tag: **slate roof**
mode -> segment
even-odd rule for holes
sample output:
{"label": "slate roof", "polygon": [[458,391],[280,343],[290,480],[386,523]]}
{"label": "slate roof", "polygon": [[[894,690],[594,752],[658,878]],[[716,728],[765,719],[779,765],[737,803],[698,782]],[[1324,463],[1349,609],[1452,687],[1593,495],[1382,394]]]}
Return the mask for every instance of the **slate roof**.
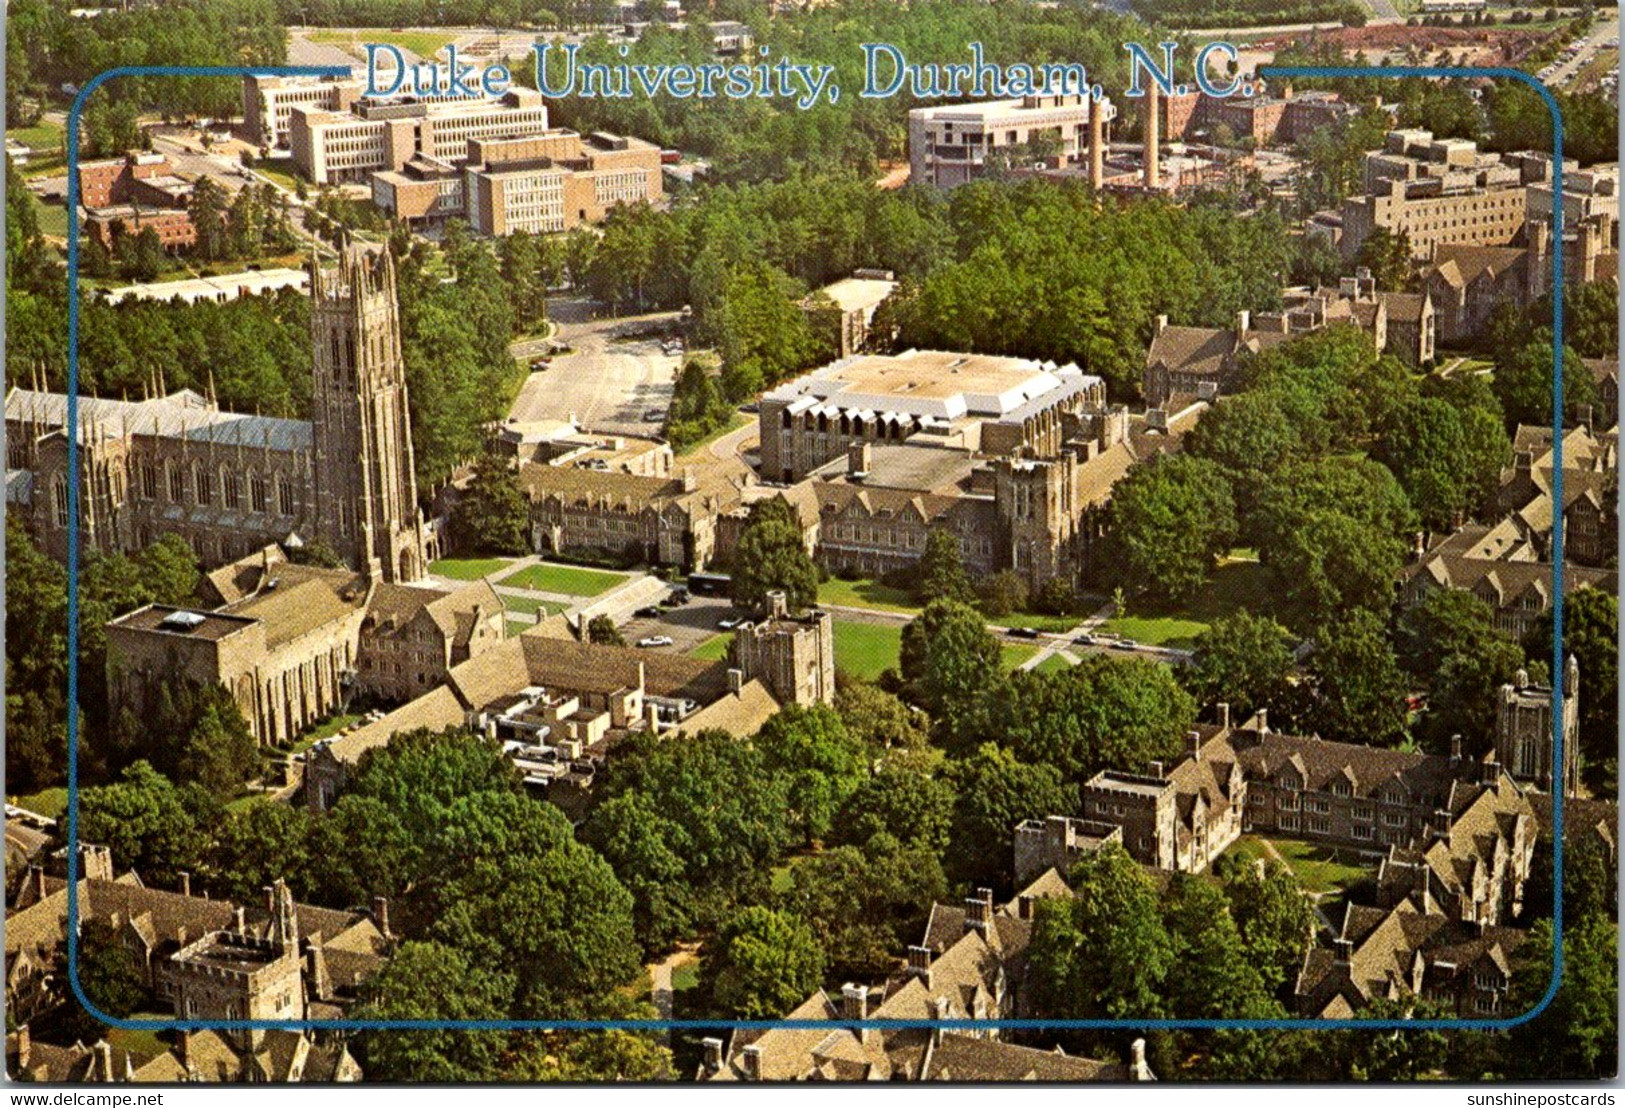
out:
{"label": "slate roof", "polygon": [[[78,406],[81,440],[94,435],[111,436],[136,435],[292,452],[309,452],[313,443],[312,425],[305,421],[221,411],[193,390],[182,390],[165,397],[140,401],[114,400],[80,396]],[[67,425],[67,394],[14,388],[6,396],[6,419],[28,422],[44,428],[61,429]]]}

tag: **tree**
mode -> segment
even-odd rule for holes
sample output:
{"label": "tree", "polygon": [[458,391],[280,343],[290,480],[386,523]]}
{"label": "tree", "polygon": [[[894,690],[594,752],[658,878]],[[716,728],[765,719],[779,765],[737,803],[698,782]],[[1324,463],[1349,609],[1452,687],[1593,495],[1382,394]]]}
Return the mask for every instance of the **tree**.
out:
{"label": "tree", "polygon": [[1168,1011],[1162,996],[1162,984],[1175,963],[1176,949],[1163,921],[1152,884],[1121,846],[1111,843],[1079,860],[1068,875],[1076,897],[1039,900],[1036,904],[1033,934],[1029,950],[1029,976],[1034,1015],[1040,1018],[1155,1018]]}
{"label": "tree", "polygon": [[1220,467],[1205,459],[1185,454],[1171,454],[1134,468],[1113,489],[1108,527],[1115,556],[1113,563],[1121,582],[1158,600],[1177,601],[1189,598],[1209,577],[1219,556],[1230,548],[1236,537],[1235,505]]}
{"label": "tree", "polygon": [[125,769],[115,783],[82,790],[78,828],[81,842],[109,846],[116,866],[133,868],[147,882],[162,887],[177,882],[180,871],[196,872],[202,834],[178,789],[143,760]]}
{"label": "tree", "polygon": [[1356,265],[1370,269],[1378,287],[1383,289],[1399,291],[1411,286],[1411,251],[1408,233],[1402,231],[1396,234],[1381,226],[1372,230],[1361,245],[1356,260]]}
{"label": "tree", "polygon": [[619,646],[627,646],[626,640],[612,619],[607,615],[597,615],[590,620],[587,627],[589,640],[593,644]]}
{"label": "tree", "polygon": [[976,589],[981,609],[989,617],[1002,618],[1027,609],[1029,601],[1029,592],[1025,580],[1013,570],[1002,570],[983,579]]}
{"label": "tree", "polygon": [[[127,1018],[141,1010],[149,994],[144,969],[111,926],[97,920],[88,920],[81,930],[78,947],[78,978],[85,995],[100,1015],[118,1019]],[[106,1036],[107,1025],[70,997],[66,1024],[61,1033],[81,1042],[93,1042]]]}
{"label": "tree", "polygon": [[1288,631],[1272,618],[1253,615],[1244,609],[1240,609],[1215,621],[1196,639],[1194,662],[1180,672],[1180,680],[1201,705],[1208,706],[1221,702],[1229,704],[1232,718],[1245,719],[1258,709],[1283,706],[1294,664]]}
{"label": "tree", "polygon": [[633,978],[639,966],[633,924],[633,900],[602,856],[575,839],[569,820],[555,807],[520,794],[487,792],[464,798],[450,807],[431,854],[438,879],[428,906],[436,916],[428,934],[482,958],[515,978],[515,1009],[529,1018],[566,1015]]}
{"label": "tree", "polygon": [[900,659],[901,674],[909,698],[930,712],[947,747],[973,740],[985,727],[986,709],[1004,681],[1002,651],[986,627],[983,617],[973,608],[954,600],[934,600],[903,629]]}
{"label": "tree", "polygon": [[764,724],[754,740],[769,771],[785,777],[793,824],[809,845],[828,836],[837,811],[862,782],[867,768],[865,744],[847,733],[840,716],[834,709],[821,704],[807,707],[792,704],[780,710]]}
{"label": "tree", "polygon": [[486,448],[476,463],[473,478],[467,491],[459,498],[453,511],[452,524],[459,548],[478,554],[521,555],[531,552],[529,508],[515,472],[506,459],[493,448]]}
{"label": "tree", "polygon": [[974,593],[964,567],[958,537],[949,529],[939,526],[930,528],[927,532],[924,552],[916,569],[914,594],[916,601],[923,604],[933,600],[944,599],[967,603],[974,601]]}
{"label": "tree", "polygon": [[1524,659],[1522,650],[1494,627],[1494,611],[1475,594],[1455,589],[1434,589],[1419,603],[1400,613],[1395,636],[1398,658],[1405,671],[1426,690],[1428,710],[1422,722],[1430,746],[1441,751],[1446,741],[1458,734],[1464,740],[1466,752],[1475,756],[1487,750],[1495,727],[1495,698],[1499,687],[1513,680]]}
{"label": "tree", "polygon": [[687,863],[681,852],[687,839],[681,828],[659,813],[641,792],[632,791],[620,794],[598,806],[582,830],[583,840],[599,851],[634,898],[634,930],[644,949],[651,954],[668,949],[674,942],[694,932],[697,912],[696,891],[688,884]]}
{"label": "tree", "polygon": [[1286,1014],[1274,999],[1259,964],[1252,959],[1225,893],[1201,876],[1178,872],[1164,896],[1163,921],[1179,971],[1168,975],[1164,993],[1169,1009],[1177,1015],[1192,1018],[1280,1018]]}
{"label": "tree", "polygon": [[713,993],[721,1010],[733,1018],[772,1020],[793,1009],[822,984],[826,963],[825,953],[808,924],[790,914],[756,906],[744,909],[725,925],[719,937]]}
{"label": "tree", "polygon": [[802,529],[793,507],[780,496],[753,502],[738,542],[731,573],[732,596],[736,606],[760,614],[768,609],[768,593],[777,590],[785,593],[789,607],[794,612],[816,603],[819,574],[807,552]]}
{"label": "tree", "polygon": [[[481,1020],[509,1018],[514,979],[463,951],[439,942],[407,941],[396,951],[385,967],[365,985],[366,996],[354,1015],[359,1020]],[[367,1031],[358,1040],[367,1075],[378,1080],[417,1084],[489,1081],[495,1078],[507,1036],[502,1031],[415,1029],[411,1032]]]}
{"label": "tree", "polygon": [[979,884],[1006,891],[1011,885],[1014,828],[1024,820],[1072,814],[1077,806],[1077,790],[1064,784],[1060,773],[1053,766],[1022,764],[1009,752],[987,743],[969,757],[951,763],[950,778],[956,792],[949,849],[945,855],[951,880],[960,885]]}
{"label": "tree", "polygon": [[881,832],[889,833],[905,846],[919,844],[940,855],[947,849],[954,818],[955,790],[947,779],[911,769],[884,767],[850,794],[834,823],[833,839],[837,843],[860,846]]}
{"label": "tree", "polygon": [[1396,577],[1404,556],[1404,544],[1375,525],[1335,511],[1310,511],[1276,546],[1262,551],[1290,628],[1309,635],[1357,615],[1386,611],[1391,602]]}
{"label": "tree", "polygon": [[1404,736],[1407,724],[1406,687],[1380,619],[1368,611],[1354,611],[1321,631],[1307,665],[1316,691],[1311,713],[1314,729],[1330,740],[1393,746]]}
{"label": "tree", "polygon": [[1141,659],[1117,660],[1096,654],[1083,656],[1079,664],[1052,674],[1018,673],[1012,676],[997,718],[1002,721],[1003,742],[1024,762],[1054,766],[1067,781],[1083,781],[1102,768],[1144,767],[1153,759],[1173,760],[1184,751],[1184,737],[1195,719],[1195,703],[1164,666]]}
{"label": "tree", "polygon": [[[1492,385],[1504,412],[1507,428],[1511,431],[1521,424],[1549,427],[1553,424],[1552,402],[1554,381],[1554,361],[1552,335],[1548,330],[1538,329],[1521,345],[1506,349],[1497,356]],[[1566,414],[1571,413],[1581,406],[1594,406],[1596,402],[1595,382],[1577,353],[1566,344],[1562,352],[1564,368],[1563,385]]]}
{"label": "tree", "polygon": [[1493,415],[1479,408],[1459,409],[1447,401],[1430,397],[1419,397],[1393,414],[1392,425],[1375,450],[1375,457],[1391,469],[1427,527],[1436,531],[1447,531],[1487,501],[1499,483],[1500,472],[1510,460],[1510,445]]}
{"label": "tree", "polygon": [[791,916],[810,924],[824,950],[831,975],[852,981],[885,976],[894,964],[896,948],[915,937],[925,922],[930,906],[945,897],[948,888],[937,853],[923,844],[905,846],[884,830],[859,846],[843,846],[795,861],[789,869],[788,888],[777,895],[775,905]]}
{"label": "tree", "polygon": [[841,682],[836,689],[834,704],[848,732],[874,751],[920,749],[926,744],[928,737],[928,721],[922,712],[907,705],[894,695],[868,683],[856,681]]}
{"label": "tree", "polygon": [[1231,866],[1225,881],[1225,889],[1248,961],[1258,969],[1269,992],[1276,994],[1293,981],[1302,967],[1303,957],[1315,934],[1315,915],[1313,906],[1292,873],[1282,865],[1273,864],[1265,868],[1240,864]]}
{"label": "tree", "polygon": [[296,900],[309,900],[319,887],[326,885],[325,875],[313,872],[311,847],[312,817],[302,808],[261,799],[227,813],[208,855],[211,882],[223,895],[240,902],[251,900],[278,880],[286,881]]}

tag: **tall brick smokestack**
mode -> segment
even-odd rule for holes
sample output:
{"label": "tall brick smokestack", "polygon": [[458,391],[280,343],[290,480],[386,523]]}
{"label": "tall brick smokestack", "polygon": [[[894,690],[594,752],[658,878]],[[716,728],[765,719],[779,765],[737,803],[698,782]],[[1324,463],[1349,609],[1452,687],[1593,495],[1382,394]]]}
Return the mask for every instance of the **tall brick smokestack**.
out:
{"label": "tall brick smokestack", "polygon": [[1154,190],[1160,187],[1160,143],[1159,139],[1160,119],[1160,90],[1154,79],[1148,83],[1147,95],[1144,102],[1146,110],[1145,126],[1144,183],[1147,189]]}
{"label": "tall brick smokestack", "polygon": [[1089,181],[1092,188],[1098,191],[1103,188],[1104,170],[1103,108],[1099,98],[1091,96],[1089,110]]}

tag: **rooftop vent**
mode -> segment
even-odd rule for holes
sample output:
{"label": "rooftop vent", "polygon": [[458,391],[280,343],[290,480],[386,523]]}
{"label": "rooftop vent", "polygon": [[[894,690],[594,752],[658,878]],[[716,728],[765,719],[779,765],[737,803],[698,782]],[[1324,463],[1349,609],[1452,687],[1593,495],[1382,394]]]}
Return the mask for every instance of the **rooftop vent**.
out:
{"label": "rooftop vent", "polygon": [[160,629],[179,632],[190,632],[204,623],[206,619],[205,615],[185,610],[168,613],[158,624]]}

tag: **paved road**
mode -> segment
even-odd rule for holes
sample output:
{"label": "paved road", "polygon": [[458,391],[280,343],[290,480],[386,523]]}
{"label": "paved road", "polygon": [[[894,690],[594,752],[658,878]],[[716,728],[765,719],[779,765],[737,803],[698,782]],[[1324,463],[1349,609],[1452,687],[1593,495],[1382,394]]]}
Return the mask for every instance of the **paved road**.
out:
{"label": "paved road", "polygon": [[[680,357],[663,354],[657,335],[640,332],[671,328],[679,316],[672,312],[608,319],[592,319],[590,302],[581,298],[566,298],[550,302],[549,309],[557,328],[553,337],[573,348],[573,353],[555,358],[550,369],[529,375],[510,411],[510,419],[521,422],[575,418],[584,429],[617,434],[657,435],[670,404]],[[513,346],[515,357],[527,356],[538,344],[533,340]]]}

